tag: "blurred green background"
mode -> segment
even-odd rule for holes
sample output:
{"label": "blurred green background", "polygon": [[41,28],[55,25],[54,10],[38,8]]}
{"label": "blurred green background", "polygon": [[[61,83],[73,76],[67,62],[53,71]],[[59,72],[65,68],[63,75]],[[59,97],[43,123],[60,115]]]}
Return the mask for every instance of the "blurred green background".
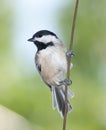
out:
{"label": "blurred green background", "polygon": [[[71,78],[73,82],[71,89],[75,93],[75,97],[71,101],[73,107],[73,111],[68,115],[67,124],[67,130],[106,130],[106,0],[87,0],[80,0],[76,25],[74,41],[73,49],[75,53],[75,57],[72,59],[74,66],[71,72]],[[39,129],[35,127],[31,129],[44,130],[62,130],[62,120],[60,116],[57,111],[53,111],[51,106],[51,93],[48,88],[42,81],[38,73],[30,71],[27,72],[21,68],[33,67],[23,62],[19,54],[20,63],[18,63],[14,51],[15,40],[13,40],[14,33],[18,33],[14,31],[15,21],[16,16],[15,15],[13,6],[10,6],[9,1],[0,0],[0,104],[1,104],[21,115],[27,119],[31,124],[40,126]],[[72,19],[75,2],[74,0],[70,3],[66,3],[59,9],[54,18],[58,27],[59,27],[59,32],[62,36],[62,40],[66,43],[67,47],[69,46],[71,31]],[[33,53],[30,58],[34,57]],[[35,19],[39,19],[38,17]],[[61,0],[60,5],[61,7]]]}

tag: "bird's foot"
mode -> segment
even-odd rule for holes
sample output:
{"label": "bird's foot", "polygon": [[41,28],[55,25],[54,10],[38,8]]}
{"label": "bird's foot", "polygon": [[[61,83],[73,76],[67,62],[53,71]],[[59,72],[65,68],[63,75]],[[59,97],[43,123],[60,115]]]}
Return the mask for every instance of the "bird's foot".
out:
{"label": "bird's foot", "polygon": [[60,84],[63,85],[67,85],[68,86],[72,84],[72,81],[69,79],[65,79],[62,81],[60,81]]}
{"label": "bird's foot", "polygon": [[72,57],[76,55],[74,54],[73,50],[68,50],[66,53],[66,57],[71,56],[72,56]]}

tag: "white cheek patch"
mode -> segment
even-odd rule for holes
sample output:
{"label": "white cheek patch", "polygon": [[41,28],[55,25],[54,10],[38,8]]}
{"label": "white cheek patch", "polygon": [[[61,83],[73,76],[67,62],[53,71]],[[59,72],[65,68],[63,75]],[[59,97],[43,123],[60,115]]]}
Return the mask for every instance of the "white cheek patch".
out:
{"label": "white cheek patch", "polygon": [[55,36],[49,35],[45,35],[40,38],[35,37],[34,41],[37,41],[42,42],[46,44],[46,43],[51,42],[58,43],[59,42],[59,38],[58,40]]}

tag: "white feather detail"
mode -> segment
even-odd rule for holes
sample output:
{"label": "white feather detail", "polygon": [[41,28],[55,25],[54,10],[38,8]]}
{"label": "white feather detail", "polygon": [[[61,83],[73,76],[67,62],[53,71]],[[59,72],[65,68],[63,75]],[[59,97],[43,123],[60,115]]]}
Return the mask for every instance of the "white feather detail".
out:
{"label": "white feather detail", "polygon": [[57,105],[56,98],[55,89],[52,85],[52,105],[53,109],[56,109]]}
{"label": "white feather detail", "polygon": [[61,43],[59,39],[54,36],[50,35],[45,35],[41,37],[40,38],[36,37],[35,36],[34,41],[37,41],[45,43],[45,44],[49,42],[52,42],[58,44],[56,43]]}
{"label": "white feather detail", "polygon": [[[68,99],[73,98],[74,97],[74,93],[69,89],[67,91],[67,95]],[[64,85],[62,86],[63,92],[65,92],[65,86]]]}

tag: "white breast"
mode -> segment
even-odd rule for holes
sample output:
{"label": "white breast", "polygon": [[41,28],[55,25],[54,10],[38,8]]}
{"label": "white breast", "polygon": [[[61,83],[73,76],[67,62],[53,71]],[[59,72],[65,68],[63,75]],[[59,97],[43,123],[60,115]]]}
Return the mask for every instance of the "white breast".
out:
{"label": "white breast", "polygon": [[40,52],[38,55],[38,62],[41,66],[41,75],[44,81],[48,83],[49,84],[55,84],[53,83],[57,84],[57,82],[63,79],[64,75],[64,72],[65,74],[67,68],[66,53],[66,49],[62,46],[60,47],[49,47],[41,51]]}

